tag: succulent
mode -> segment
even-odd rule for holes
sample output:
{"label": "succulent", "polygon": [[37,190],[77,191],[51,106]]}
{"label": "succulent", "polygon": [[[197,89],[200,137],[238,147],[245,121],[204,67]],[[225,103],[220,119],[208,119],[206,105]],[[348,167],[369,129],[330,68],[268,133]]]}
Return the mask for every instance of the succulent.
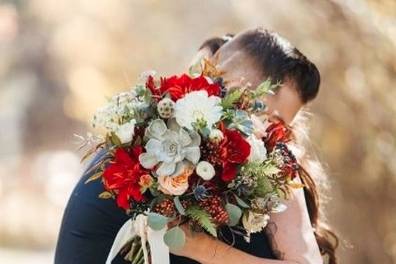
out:
{"label": "succulent", "polygon": [[243,133],[248,136],[252,134],[253,132],[253,123],[250,118],[247,112],[240,110],[236,110],[229,128],[235,128],[242,132]]}
{"label": "succulent", "polygon": [[177,165],[185,160],[189,161],[194,164],[198,163],[200,156],[200,135],[196,132],[188,132],[177,124],[173,118],[168,121],[168,127],[162,119],[155,119],[149,126],[146,131],[146,135],[149,139],[145,146],[146,153],[142,153],[139,157],[139,161],[144,168],[151,169],[158,164],[159,165],[156,171],[157,175],[162,176],[171,176],[175,171]]}

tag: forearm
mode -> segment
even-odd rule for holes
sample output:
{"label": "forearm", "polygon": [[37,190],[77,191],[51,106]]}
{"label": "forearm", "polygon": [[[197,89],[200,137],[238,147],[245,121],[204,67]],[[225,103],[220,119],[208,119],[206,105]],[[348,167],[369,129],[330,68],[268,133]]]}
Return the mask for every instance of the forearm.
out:
{"label": "forearm", "polygon": [[280,260],[275,260],[260,258],[250,255],[227,244],[217,240],[211,239],[208,242],[209,246],[195,248],[190,257],[201,263],[206,264],[222,264],[235,263],[258,264],[300,264],[296,261]]}

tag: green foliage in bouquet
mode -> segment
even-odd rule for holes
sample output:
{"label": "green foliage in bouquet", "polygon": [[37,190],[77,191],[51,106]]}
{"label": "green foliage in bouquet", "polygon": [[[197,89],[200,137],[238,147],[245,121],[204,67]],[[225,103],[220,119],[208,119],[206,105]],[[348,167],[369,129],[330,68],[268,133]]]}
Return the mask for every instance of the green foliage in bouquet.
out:
{"label": "green foliage in bouquet", "polygon": [[184,246],[185,242],[185,234],[183,230],[178,226],[175,226],[167,231],[164,236],[164,241],[166,245],[170,248],[175,250],[180,249]]}
{"label": "green foliage in bouquet", "polygon": [[247,178],[251,178],[255,183],[253,190],[253,195],[259,197],[264,197],[268,194],[274,191],[274,187],[272,181],[271,183],[270,177],[276,174],[280,171],[278,167],[272,162],[250,162],[243,166],[241,170],[241,176]]}
{"label": "green foliage in bouquet", "polygon": [[251,99],[256,99],[268,94],[272,95],[275,94],[275,90],[279,88],[281,84],[280,82],[274,83],[273,84],[271,79],[267,79],[259,85],[257,87],[255,90],[252,90],[251,95]]}
{"label": "green foliage in bouquet", "polygon": [[205,230],[210,234],[215,237],[217,237],[216,225],[214,224],[211,216],[204,210],[198,206],[192,206],[186,209],[186,215],[195,221]]}
{"label": "green foliage in bouquet", "polygon": [[240,99],[243,93],[243,91],[239,89],[235,89],[231,91],[227,93],[227,94],[222,100],[221,104],[223,108],[224,109],[228,109],[233,107],[236,102]]}

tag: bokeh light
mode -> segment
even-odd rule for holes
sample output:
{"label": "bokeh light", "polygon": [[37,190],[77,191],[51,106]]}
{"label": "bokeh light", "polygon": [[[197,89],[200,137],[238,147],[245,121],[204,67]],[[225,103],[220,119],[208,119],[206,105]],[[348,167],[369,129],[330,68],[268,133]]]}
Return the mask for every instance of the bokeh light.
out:
{"label": "bokeh light", "polygon": [[202,42],[207,38],[258,26],[274,30],[285,36],[318,65],[322,74],[321,94],[309,108],[313,114],[310,121],[313,148],[326,165],[332,187],[328,192],[330,199],[325,210],[329,219],[345,242],[339,253],[341,263],[396,263],[396,159],[396,88],[396,2],[392,0],[289,0],[281,1],[259,0],[174,1],[50,0],[10,1],[0,1],[0,231],[0,263],[51,263],[57,235],[64,207],[75,183],[80,176],[84,165],[78,164],[81,154],[74,143],[73,133],[83,134],[89,129],[89,119],[95,109],[111,94],[130,87],[142,71],[153,69],[163,75],[182,72]]}

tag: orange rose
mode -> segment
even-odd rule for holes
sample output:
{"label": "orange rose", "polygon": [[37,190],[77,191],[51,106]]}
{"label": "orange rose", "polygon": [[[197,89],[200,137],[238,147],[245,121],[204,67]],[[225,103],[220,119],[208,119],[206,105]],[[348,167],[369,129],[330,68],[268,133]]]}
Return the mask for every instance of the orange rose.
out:
{"label": "orange rose", "polygon": [[173,175],[169,176],[159,176],[158,178],[159,188],[163,193],[171,195],[182,195],[188,188],[189,187],[188,182],[189,177],[193,172],[193,166],[188,162],[182,162],[179,167]]}

